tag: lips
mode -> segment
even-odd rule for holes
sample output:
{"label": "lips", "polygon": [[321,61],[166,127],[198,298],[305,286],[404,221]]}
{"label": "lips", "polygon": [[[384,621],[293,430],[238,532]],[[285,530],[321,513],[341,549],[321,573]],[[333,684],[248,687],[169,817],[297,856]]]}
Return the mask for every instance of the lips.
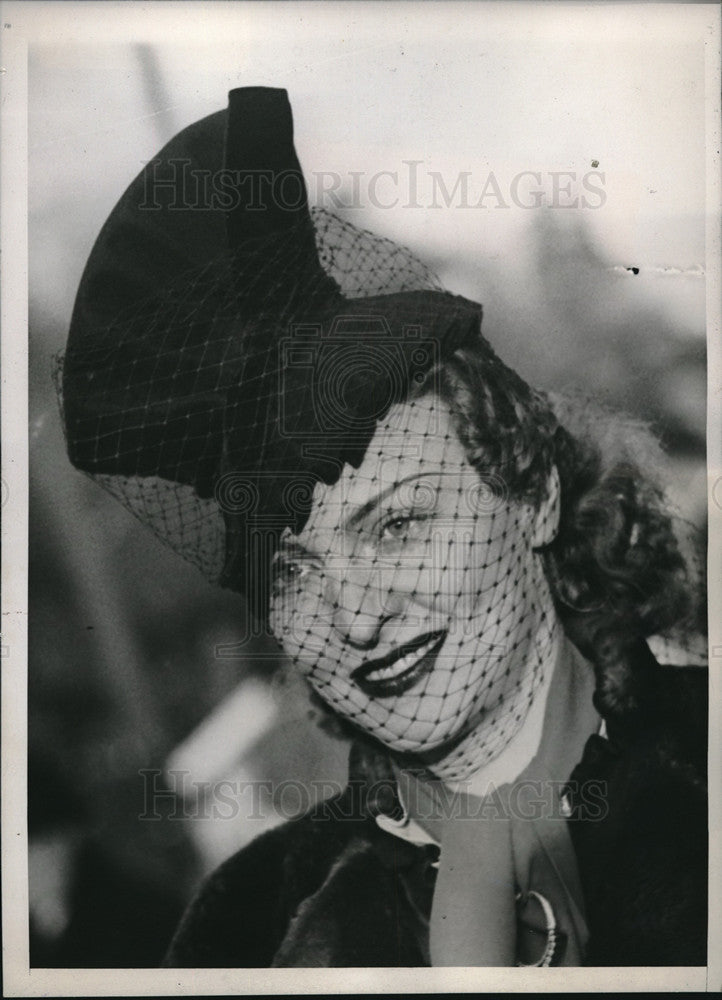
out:
{"label": "lips", "polygon": [[380,697],[397,696],[406,692],[433,669],[437,655],[448,633],[444,630],[426,633],[407,643],[395,648],[383,657],[367,661],[353,671],[350,677],[368,697]]}

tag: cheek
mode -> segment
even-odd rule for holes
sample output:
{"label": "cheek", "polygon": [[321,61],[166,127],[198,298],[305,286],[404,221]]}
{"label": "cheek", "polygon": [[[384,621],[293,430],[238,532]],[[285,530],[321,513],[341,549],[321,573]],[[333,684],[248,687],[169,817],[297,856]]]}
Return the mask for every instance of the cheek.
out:
{"label": "cheek", "polygon": [[436,538],[434,547],[396,577],[396,592],[413,596],[414,603],[439,612],[469,617],[477,612],[480,603],[487,604],[499,586],[506,588],[513,574],[513,568],[519,549],[505,534],[490,540],[487,536],[487,530],[483,524],[475,537],[469,532],[460,537],[450,534]]}
{"label": "cheek", "polygon": [[393,571],[379,574],[380,588],[387,595],[396,597],[399,608],[410,603],[437,610],[450,609],[461,594],[475,584],[473,572],[475,555],[474,540],[470,532],[462,535],[449,531],[438,531],[425,545],[409,545],[395,564]]}
{"label": "cheek", "polygon": [[295,588],[280,589],[278,594],[272,595],[269,614],[269,627],[275,638],[289,656],[307,656],[312,653],[318,655],[324,650],[333,622],[333,616],[328,603],[324,599],[323,580],[314,578]]}
{"label": "cheek", "polygon": [[282,623],[278,624],[271,623],[271,628],[274,636],[284,652],[305,674],[309,674],[329,650],[328,635],[328,628],[323,635],[316,629],[311,629],[303,626],[301,617],[297,614],[282,618]]}
{"label": "cheek", "polygon": [[495,530],[492,537],[485,535],[483,526],[474,541],[465,588],[467,593],[475,593],[484,599],[485,605],[503,599],[515,588],[524,572],[524,568],[532,558],[532,539],[526,511],[511,510],[507,516],[496,519]]}

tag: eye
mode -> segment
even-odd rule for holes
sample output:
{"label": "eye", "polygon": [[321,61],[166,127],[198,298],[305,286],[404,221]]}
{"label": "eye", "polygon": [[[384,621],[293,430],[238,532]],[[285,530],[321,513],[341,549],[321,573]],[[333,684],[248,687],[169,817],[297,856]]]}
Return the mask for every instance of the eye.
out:
{"label": "eye", "polygon": [[281,553],[277,553],[273,561],[273,583],[276,591],[286,588],[297,587],[307,579],[316,569],[315,565],[309,560],[301,559]]}
{"label": "eye", "polygon": [[410,520],[408,516],[399,516],[385,523],[382,527],[381,533],[382,537],[389,537],[397,539],[405,537],[407,533]]}
{"label": "eye", "polygon": [[381,539],[398,541],[415,540],[425,537],[428,531],[425,523],[430,515],[396,514],[383,522],[380,531]]}
{"label": "eye", "polygon": [[291,561],[284,564],[282,572],[285,579],[292,581],[302,578],[307,572],[309,568],[296,561]]}

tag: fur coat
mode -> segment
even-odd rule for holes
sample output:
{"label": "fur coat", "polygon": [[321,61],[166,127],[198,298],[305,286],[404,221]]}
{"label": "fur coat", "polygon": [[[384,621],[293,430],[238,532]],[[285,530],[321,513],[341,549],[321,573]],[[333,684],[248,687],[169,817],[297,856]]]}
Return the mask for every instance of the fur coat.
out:
{"label": "fur coat", "polygon": [[[352,749],[349,783],[344,793],[326,801],[310,813],[263,834],[217,869],[188,908],[163,963],[173,967],[389,967],[429,965],[428,925],[439,850],[434,844],[416,845],[382,830],[374,819],[379,812],[393,814],[398,808],[391,768],[383,749],[361,742]],[[603,783],[607,806],[603,819],[586,817],[571,793],[568,823],[584,895],[589,936],[584,957],[585,965],[705,965],[707,945],[707,819],[706,790],[707,726],[707,671],[699,668],[655,667],[653,680],[626,721],[607,717],[607,738],[591,735],[569,781],[570,790],[589,780]]]}

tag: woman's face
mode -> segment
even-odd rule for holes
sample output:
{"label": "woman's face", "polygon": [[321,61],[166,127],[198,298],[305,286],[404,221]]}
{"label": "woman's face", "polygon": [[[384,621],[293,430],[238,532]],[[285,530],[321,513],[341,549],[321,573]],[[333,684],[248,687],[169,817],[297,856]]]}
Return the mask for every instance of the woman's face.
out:
{"label": "woman's face", "polygon": [[534,509],[509,501],[500,475],[480,476],[470,465],[453,428],[450,410],[433,396],[394,407],[373,438],[358,470],[347,466],[335,486],[317,485],[309,519],[301,534],[284,536],[276,561],[276,579],[271,606],[271,628],[285,650],[331,707],[398,752],[429,751],[443,746],[486,718],[514,729],[520,717],[503,719],[511,702],[526,709],[536,682],[523,671],[535,628],[536,592],[532,544]]}

